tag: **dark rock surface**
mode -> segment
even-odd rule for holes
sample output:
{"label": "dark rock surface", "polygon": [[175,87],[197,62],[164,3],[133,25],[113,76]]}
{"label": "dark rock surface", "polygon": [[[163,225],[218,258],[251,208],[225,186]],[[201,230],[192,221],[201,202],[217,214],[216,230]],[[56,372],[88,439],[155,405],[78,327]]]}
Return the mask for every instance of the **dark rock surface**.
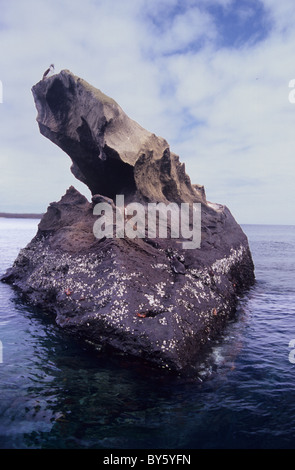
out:
{"label": "dark rock surface", "polygon": [[[129,118],[115,102],[83,80],[66,71],[37,83],[32,89],[38,113],[37,119],[41,133],[58,145],[72,158],[72,172],[91,189],[92,203],[71,186],[60,201],[51,203],[39,224],[36,236],[19,254],[15,262],[2,279],[18,288],[28,301],[51,313],[60,327],[102,350],[127,354],[164,368],[183,372],[195,364],[208,340],[218,336],[235,311],[239,295],[254,282],[254,269],[246,235],[225,206],[207,202],[203,186],[192,184],[177,156],[171,152],[165,140],[150,133]],[[94,238],[93,229],[97,216],[93,215],[93,206],[100,202],[106,202],[114,207],[114,196],[123,193],[127,201],[150,202],[202,203],[202,237],[200,249],[184,249],[180,239],[146,238]]]}

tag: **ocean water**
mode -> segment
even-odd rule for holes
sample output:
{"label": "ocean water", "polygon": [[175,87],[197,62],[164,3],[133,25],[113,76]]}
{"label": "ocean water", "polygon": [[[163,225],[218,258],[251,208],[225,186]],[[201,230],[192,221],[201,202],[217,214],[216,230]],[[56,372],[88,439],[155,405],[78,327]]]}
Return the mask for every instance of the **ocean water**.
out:
{"label": "ocean water", "polygon": [[[295,448],[295,368],[290,341],[295,338],[295,226],[274,226],[244,225],[243,229],[248,236],[256,269],[256,284],[241,298],[235,320],[230,323],[221,338],[212,344],[203,362],[197,365],[196,377],[186,380],[146,369],[136,361],[97,355],[69,337],[54,324],[49,312],[40,312],[23,303],[10,285],[0,284],[0,449],[29,449],[210,449]],[[35,234],[38,220],[21,219],[0,219],[0,275],[12,264],[19,251]]]}

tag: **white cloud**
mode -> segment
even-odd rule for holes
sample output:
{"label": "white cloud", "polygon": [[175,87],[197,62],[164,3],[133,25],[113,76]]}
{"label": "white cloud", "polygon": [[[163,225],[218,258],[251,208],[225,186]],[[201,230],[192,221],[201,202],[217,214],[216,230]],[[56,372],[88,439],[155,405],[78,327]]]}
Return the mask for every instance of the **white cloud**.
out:
{"label": "white cloud", "polygon": [[285,33],[290,30],[291,32],[294,27],[294,2],[291,0],[278,1],[274,0],[261,0],[264,6],[267,10],[272,19],[273,24],[277,33]]}
{"label": "white cloud", "polygon": [[162,23],[153,24],[150,28],[151,36],[153,40],[148,40],[148,46],[151,54],[165,54],[179,52],[185,50],[193,45],[198,46],[199,41],[209,40],[214,38],[216,35],[216,29],[212,17],[207,13],[199,10],[198,8],[194,7],[169,17],[169,14]]}

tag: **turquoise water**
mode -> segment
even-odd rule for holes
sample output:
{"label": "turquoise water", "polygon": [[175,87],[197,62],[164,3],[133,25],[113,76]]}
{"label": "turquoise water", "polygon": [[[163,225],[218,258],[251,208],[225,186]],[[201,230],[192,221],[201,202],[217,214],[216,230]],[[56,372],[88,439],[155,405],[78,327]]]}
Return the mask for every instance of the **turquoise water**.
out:
{"label": "turquoise water", "polygon": [[[289,341],[295,338],[295,226],[260,226],[248,225],[243,227],[249,238],[256,269],[257,284],[240,300],[236,321],[229,324],[222,338],[213,344],[195,379],[187,381],[144,368],[139,362],[97,355],[66,335],[53,323],[49,312],[41,312],[25,305],[10,286],[0,283],[0,340],[3,347],[0,368],[0,448],[29,448],[166,449],[237,448],[295,448],[295,365],[289,361]],[[38,220],[0,219],[0,275],[12,264],[18,252],[35,234]]]}

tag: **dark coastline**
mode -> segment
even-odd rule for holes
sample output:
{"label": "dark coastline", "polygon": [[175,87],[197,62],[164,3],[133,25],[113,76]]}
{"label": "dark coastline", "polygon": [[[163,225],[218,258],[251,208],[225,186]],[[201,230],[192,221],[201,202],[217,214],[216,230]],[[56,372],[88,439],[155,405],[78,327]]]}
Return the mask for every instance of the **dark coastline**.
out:
{"label": "dark coastline", "polygon": [[43,214],[25,213],[10,213],[0,212],[0,218],[15,218],[34,219],[41,219],[43,215]]}

